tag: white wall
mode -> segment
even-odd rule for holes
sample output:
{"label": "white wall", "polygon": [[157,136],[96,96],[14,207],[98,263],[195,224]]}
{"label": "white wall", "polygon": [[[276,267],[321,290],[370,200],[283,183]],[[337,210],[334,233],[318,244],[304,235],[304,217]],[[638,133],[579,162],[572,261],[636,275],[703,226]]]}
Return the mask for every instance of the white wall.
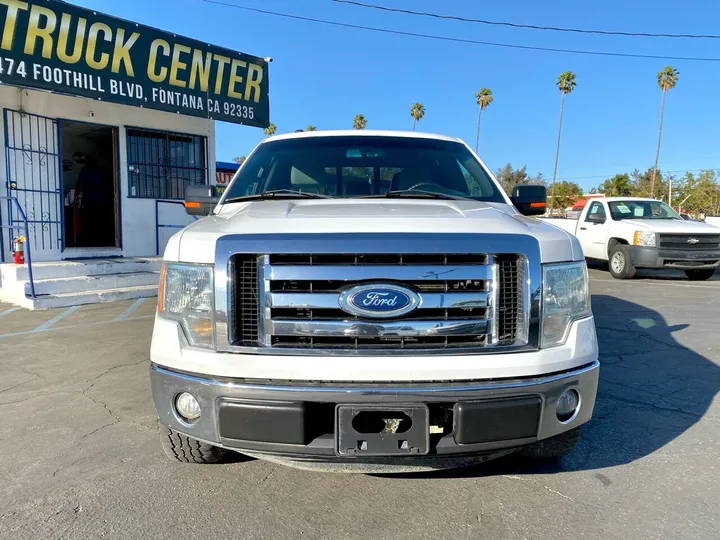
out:
{"label": "white wall", "polygon": [[[207,137],[207,164],[210,183],[215,183],[215,122],[199,118],[75,97],[58,95],[48,92],[19,89],[7,86],[0,86],[0,109],[22,110],[28,113],[54,118],[81,121],[119,127],[119,164],[121,195],[122,241],[122,256],[143,256],[155,254],[155,203],[153,199],[129,198],[128,165],[125,127],[141,127],[151,129],[173,131]],[[186,215],[181,207],[170,209],[172,217],[167,220],[173,224],[186,224],[192,221],[192,217]],[[2,182],[0,193],[6,194],[5,182],[7,178],[6,163],[3,152],[0,162],[0,175]],[[4,130],[4,113],[0,117],[0,148],[5,149]],[[7,230],[4,234],[5,261],[9,260],[10,252],[7,243]],[[167,240],[176,229],[161,230],[161,239]],[[4,225],[7,204],[0,204]],[[161,253],[165,245],[161,242]]]}

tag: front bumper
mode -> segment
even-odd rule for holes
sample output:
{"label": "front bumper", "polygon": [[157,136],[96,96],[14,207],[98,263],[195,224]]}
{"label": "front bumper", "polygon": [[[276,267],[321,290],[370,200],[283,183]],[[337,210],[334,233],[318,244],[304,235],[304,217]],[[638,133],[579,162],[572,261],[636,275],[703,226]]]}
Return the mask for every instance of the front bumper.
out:
{"label": "front bumper", "polygon": [[[335,413],[337,405],[407,407],[427,405],[430,421],[436,432],[429,435],[428,456],[449,457],[472,456],[522,446],[557,435],[579,426],[591,419],[598,387],[599,361],[565,372],[527,378],[450,383],[319,384],[294,382],[290,384],[257,383],[236,379],[213,378],[175,371],[151,364],[151,387],[160,423],[190,437],[216,445],[249,453],[279,456],[290,459],[325,461],[357,460],[362,458],[339,456],[336,450]],[[180,392],[189,392],[199,401],[202,416],[192,424],[183,421],[175,411],[174,400]],[[580,394],[580,405],[575,415],[566,422],[559,421],[555,411],[557,400],[564,391],[573,388]]]}
{"label": "front bumper", "polygon": [[656,247],[634,246],[630,246],[630,256],[633,265],[638,268],[649,268],[653,269],[664,268],[691,269],[708,269],[720,267],[720,251],[710,251],[700,250],[696,251],[686,250],[660,249]]}

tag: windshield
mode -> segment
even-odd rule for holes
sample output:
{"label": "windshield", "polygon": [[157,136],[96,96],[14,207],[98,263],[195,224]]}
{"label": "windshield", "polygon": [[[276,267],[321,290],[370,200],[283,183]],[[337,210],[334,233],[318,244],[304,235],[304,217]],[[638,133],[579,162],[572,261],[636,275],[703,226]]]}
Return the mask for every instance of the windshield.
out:
{"label": "windshield", "polygon": [[609,203],[612,219],[617,221],[627,219],[682,219],[680,215],[674,211],[671,207],[661,201],[649,200],[629,200],[625,201],[617,201]]}
{"label": "windshield", "polygon": [[381,136],[326,136],[273,141],[262,144],[249,158],[226,191],[225,200],[282,190],[340,198],[352,198],[376,196],[390,193],[408,191],[407,195],[425,196],[429,193],[493,202],[505,202],[501,191],[465,146],[457,142],[418,138]]}

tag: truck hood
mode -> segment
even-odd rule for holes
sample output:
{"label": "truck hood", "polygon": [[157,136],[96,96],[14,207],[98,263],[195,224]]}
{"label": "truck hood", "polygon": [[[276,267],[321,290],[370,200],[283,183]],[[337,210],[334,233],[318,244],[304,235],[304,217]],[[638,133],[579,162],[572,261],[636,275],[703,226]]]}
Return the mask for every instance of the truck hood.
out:
{"label": "truck hood", "polygon": [[538,239],[540,246],[542,262],[556,262],[582,260],[582,251],[576,239],[564,231],[518,214],[508,204],[468,201],[426,200],[344,199],[320,200],[258,201],[225,205],[215,214],[199,220],[174,236],[166,248],[165,259],[185,262],[212,263],[215,257],[215,241],[220,237],[231,234],[247,234],[370,233],[471,233],[528,235]]}
{"label": "truck hood", "polygon": [[720,234],[720,228],[705,223],[699,222],[681,220],[649,219],[630,219],[620,221],[639,230],[650,231],[661,233],[694,234]]}

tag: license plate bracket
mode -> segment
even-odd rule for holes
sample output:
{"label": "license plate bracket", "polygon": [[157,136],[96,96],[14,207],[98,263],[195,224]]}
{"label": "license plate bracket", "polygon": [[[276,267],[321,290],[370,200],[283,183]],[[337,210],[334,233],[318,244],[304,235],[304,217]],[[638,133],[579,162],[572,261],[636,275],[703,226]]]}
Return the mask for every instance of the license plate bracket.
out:
{"label": "license plate bracket", "polygon": [[346,457],[373,456],[426,455],[429,451],[429,411],[427,405],[414,405],[410,406],[398,405],[336,405],[335,453],[339,456]]}

